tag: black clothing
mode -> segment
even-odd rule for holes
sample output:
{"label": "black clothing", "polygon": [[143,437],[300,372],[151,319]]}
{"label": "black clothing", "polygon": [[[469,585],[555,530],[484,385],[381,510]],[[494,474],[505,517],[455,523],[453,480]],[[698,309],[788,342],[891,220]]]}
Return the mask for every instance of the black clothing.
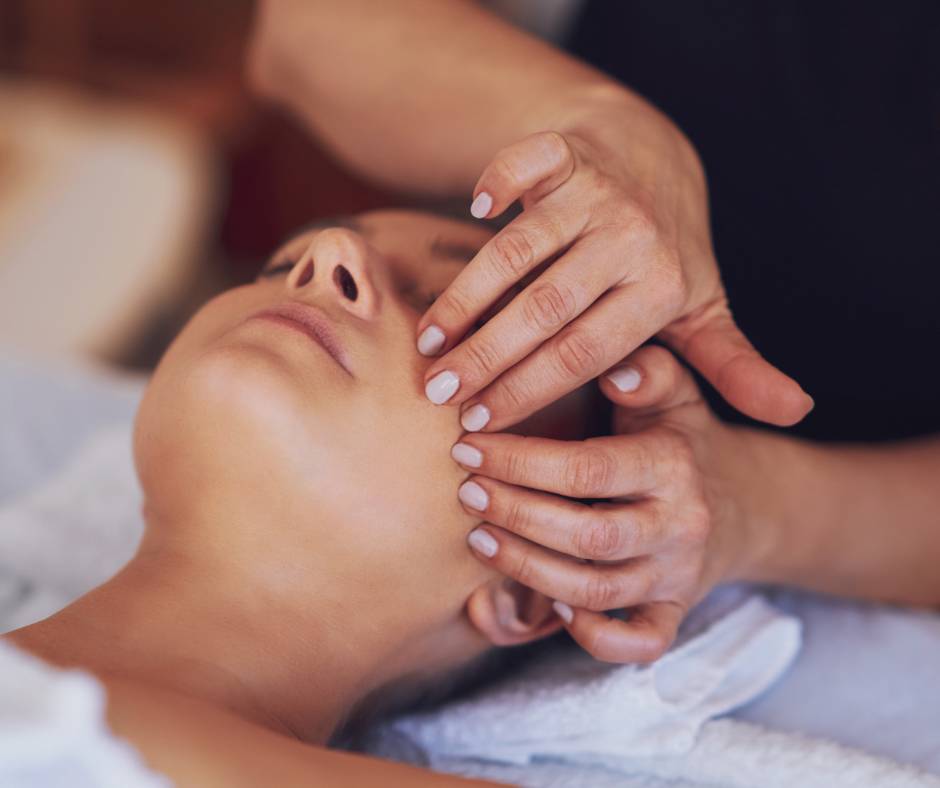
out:
{"label": "black clothing", "polygon": [[[771,362],[795,377],[816,400],[816,409],[795,432],[818,439],[877,440],[940,432],[940,117],[940,4],[938,0],[875,2],[864,0],[599,0],[587,3],[568,47],[655,103],[683,129],[701,154],[709,180],[715,249],[734,313],[743,331]],[[731,411],[710,396],[723,417]]]}

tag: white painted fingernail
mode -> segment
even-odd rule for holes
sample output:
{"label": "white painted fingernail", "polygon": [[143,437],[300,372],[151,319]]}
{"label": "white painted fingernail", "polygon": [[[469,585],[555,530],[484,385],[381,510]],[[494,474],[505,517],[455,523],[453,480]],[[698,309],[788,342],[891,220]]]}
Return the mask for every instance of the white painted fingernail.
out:
{"label": "white painted fingernail", "polygon": [[640,384],[642,379],[640,373],[634,368],[630,366],[624,366],[614,370],[606,376],[615,386],[621,392],[628,393],[636,391]]}
{"label": "white painted fingernail", "polygon": [[459,442],[452,447],[451,454],[454,460],[463,466],[477,468],[481,466],[483,457],[481,452],[474,447],[464,443]]}
{"label": "white painted fingernail", "polygon": [[488,505],[489,500],[488,495],[484,489],[478,484],[472,481],[467,481],[461,485],[458,491],[458,497],[463,503],[473,509],[480,511],[485,511]]}
{"label": "white painted fingernail", "polygon": [[491,196],[486,192],[481,192],[473,201],[470,208],[470,212],[473,217],[479,219],[485,218],[489,213],[492,207],[493,201]]}
{"label": "white painted fingernail", "polygon": [[573,619],[574,614],[572,608],[568,605],[560,601],[554,601],[552,604],[553,608],[557,614],[565,623],[570,625]]}
{"label": "white painted fingernail", "polygon": [[430,325],[422,331],[417,340],[417,348],[420,353],[425,356],[432,356],[438,353],[445,344],[446,337],[443,331],[437,325]]}
{"label": "white painted fingernail", "polygon": [[481,430],[489,422],[491,415],[489,410],[485,405],[477,404],[471,407],[464,412],[461,417],[461,424],[466,431],[471,432],[475,432]]}
{"label": "white painted fingernail", "polygon": [[498,552],[499,546],[497,541],[488,533],[481,529],[476,529],[468,535],[468,542],[471,548],[485,556],[491,558]]}
{"label": "white painted fingernail", "polygon": [[448,370],[445,370],[435,376],[427,382],[425,389],[426,396],[434,404],[442,404],[446,402],[456,393],[460,386],[460,379],[456,374]]}

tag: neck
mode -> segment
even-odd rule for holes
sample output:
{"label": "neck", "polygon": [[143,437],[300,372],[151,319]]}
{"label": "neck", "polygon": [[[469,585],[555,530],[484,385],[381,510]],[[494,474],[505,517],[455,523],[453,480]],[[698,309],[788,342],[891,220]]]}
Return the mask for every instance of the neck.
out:
{"label": "neck", "polygon": [[290,577],[290,569],[265,572],[253,564],[250,571],[191,558],[192,554],[153,548],[146,540],[138,556],[109,581],[53,617],[16,633],[13,638],[23,647],[56,664],[84,667],[99,674],[137,680],[209,701],[257,723],[312,743],[325,743],[351,707],[375,689],[413,668],[423,646],[414,637],[409,645],[389,637],[391,626],[375,626],[376,618],[342,598],[326,593],[331,583],[311,581],[308,567]]}

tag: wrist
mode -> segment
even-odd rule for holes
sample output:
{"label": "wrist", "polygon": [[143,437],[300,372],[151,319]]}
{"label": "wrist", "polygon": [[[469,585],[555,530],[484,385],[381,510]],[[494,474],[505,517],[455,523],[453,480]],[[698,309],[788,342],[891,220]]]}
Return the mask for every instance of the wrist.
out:
{"label": "wrist", "polygon": [[815,536],[811,523],[814,514],[821,506],[818,491],[826,472],[824,450],[809,442],[759,429],[735,428],[742,433],[745,450],[741,453],[742,479],[738,485],[743,541],[746,546],[745,554],[739,565],[737,579],[755,582],[790,584],[799,581],[811,566],[817,566],[826,547]]}
{"label": "wrist", "polygon": [[800,442],[758,429],[723,425],[730,438],[722,453],[726,466],[719,474],[728,488],[725,492],[723,517],[733,522],[729,537],[732,542],[728,551],[731,555],[724,580],[731,581],[766,582],[774,576],[776,566],[789,549],[789,508],[794,485],[791,480],[800,462]]}
{"label": "wrist", "polygon": [[581,89],[560,106],[553,120],[552,130],[584,140],[588,145],[602,151],[601,159],[623,162],[628,180],[638,179],[642,183],[655,183],[665,172],[680,176],[684,187],[704,192],[706,182],[703,164],[693,144],[672,120],[644,98],[615,82],[605,80]]}

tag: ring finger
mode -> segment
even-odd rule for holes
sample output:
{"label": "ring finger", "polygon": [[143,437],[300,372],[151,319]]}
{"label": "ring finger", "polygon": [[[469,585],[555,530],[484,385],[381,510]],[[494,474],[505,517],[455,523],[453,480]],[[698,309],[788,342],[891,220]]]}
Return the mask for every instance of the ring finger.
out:
{"label": "ring finger", "polygon": [[648,558],[644,557],[617,564],[596,564],[584,563],[570,557],[529,542],[496,525],[486,523],[471,531],[468,541],[477,558],[503,574],[534,590],[573,606],[600,611],[634,606],[650,600],[656,592],[659,581],[656,564]]}

